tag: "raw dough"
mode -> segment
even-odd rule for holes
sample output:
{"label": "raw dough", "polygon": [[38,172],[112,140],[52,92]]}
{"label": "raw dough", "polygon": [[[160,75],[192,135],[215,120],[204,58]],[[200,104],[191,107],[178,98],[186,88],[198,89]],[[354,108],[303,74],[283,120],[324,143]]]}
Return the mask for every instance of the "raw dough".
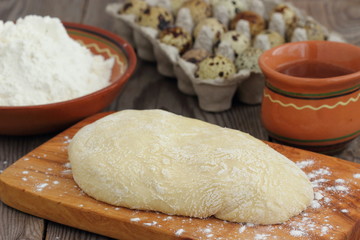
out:
{"label": "raw dough", "polygon": [[204,218],[213,215],[220,219],[237,222],[248,222],[260,224],[270,224],[281,223],[298,214],[311,204],[313,197],[313,189],[305,174],[291,161],[262,142],[242,132],[217,126],[198,120],[183,117],[161,110],[125,110],[105,117],[81,129],[74,137],[69,147],[69,153],[74,179],[84,192],[98,200],[111,204],[135,209],[152,210],[173,214]]}

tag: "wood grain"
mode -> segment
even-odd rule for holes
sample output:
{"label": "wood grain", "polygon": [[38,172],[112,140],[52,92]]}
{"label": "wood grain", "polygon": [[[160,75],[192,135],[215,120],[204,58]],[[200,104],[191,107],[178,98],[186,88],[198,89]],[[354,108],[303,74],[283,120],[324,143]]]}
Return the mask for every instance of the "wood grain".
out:
{"label": "wood grain", "polygon": [[112,17],[105,13],[105,8],[107,4],[114,2],[113,0],[100,0],[102,1],[94,0],[89,0],[87,1],[86,2],[86,7],[84,10],[84,14],[81,22],[84,23],[95,26],[111,31],[113,31],[115,25],[113,20]]}
{"label": "wood grain", "polygon": [[47,227],[47,231],[45,240],[55,240],[70,239],[79,240],[77,239],[86,240],[109,240],[110,238],[102,236],[92,233],[78,229],[70,227],[64,225],[49,221]]}
{"label": "wood grain", "polygon": [[[5,1],[0,1],[0,16],[2,20],[15,20],[26,15],[33,14],[45,16],[47,15],[60,18],[64,21],[75,22],[81,22],[86,1],[82,0],[73,1],[69,0],[56,1],[50,0],[37,1],[33,0],[23,0],[19,1],[7,0]],[[51,237],[52,223],[47,224],[43,219],[34,217],[12,209],[1,203],[0,208],[0,239],[8,240],[19,239],[44,239],[47,232]],[[48,134],[48,135],[24,137],[10,137],[0,136],[0,172],[19,158],[55,135],[53,134]],[[81,238],[74,238],[67,234],[67,237],[62,239],[83,239]],[[67,227],[62,227],[62,233],[68,233]],[[96,235],[87,239],[96,239]]]}
{"label": "wood grain", "polygon": [[[45,230],[45,224],[44,220],[12,209],[0,202],[0,239],[8,240],[19,239],[31,239],[38,240],[42,239],[43,233]],[[17,137],[6,137],[0,136],[0,170],[8,167],[19,158],[49,139],[53,135],[44,135],[46,136],[26,137],[21,138]]]}
{"label": "wood grain", "polygon": [[[0,203],[0,215],[1,217],[0,222],[3,223],[6,221],[6,225],[4,224],[0,224],[0,239],[22,239],[41,240],[45,229],[45,224],[43,219],[29,215],[19,211],[12,209],[1,202]],[[12,227],[6,227],[10,225]],[[11,238],[8,237],[11,236]]]}
{"label": "wood grain", "polygon": [[8,20],[15,20],[21,17],[32,14],[36,14],[36,15],[57,17],[64,21],[75,22],[80,22],[82,18],[82,11],[85,6],[85,0],[80,0],[72,1],[68,0],[62,1],[44,0],[40,1],[32,0],[23,0],[19,1],[8,0],[0,2],[0,13],[1,19]]}
{"label": "wood grain", "polygon": [[[176,216],[169,216],[162,213],[131,210],[126,208],[116,207],[97,201],[83,193],[73,180],[70,168],[65,164],[68,163],[67,146],[73,135],[82,127],[106,115],[106,113],[102,113],[85,120],[62,133],[29,153],[7,169],[0,176],[0,197],[3,202],[19,210],[44,218],[81,229],[120,239],[199,239],[210,238],[207,229],[211,228],[211,238],[238,239],[255,239],[261,235],[266,236],[271,236],[277,239],[299,239],[292,231],[299,229],[303,234],[300,239],[353,239],[351,237],[360,235],[360,229],[357,225],[360,221],[360,211],[358,207],[360,203],[360,179],[354,177],[354,174],[360,173],[360,165],[331,157],[271,143],[271,146],[295,162],[300,162],[312,160],[314,162],[303,169],[308,174],[314,174],[321,171],[328,171],[314,177],[308,176],[313,179],[313,184],[322,184],[314,190],[322,194],[322,198],[317,198],[319,206],[310,207],[300,215],[296,216],[284,224],[265,226],[251,226],[227,222],[213,218],[201,219]],[[346,191],[341,190],[338,186],[346,187]],[[305,225],[310,223],[314,226],[309,228]],[[182,234],[175,234],[181,229],[183,230]],[[321,200],[328,197],[329,201]],[[51,233],[57,235],[56,230]],[[79,232],[75,231],[74,236]],[[326,227],[326,231],[322,230]]]}

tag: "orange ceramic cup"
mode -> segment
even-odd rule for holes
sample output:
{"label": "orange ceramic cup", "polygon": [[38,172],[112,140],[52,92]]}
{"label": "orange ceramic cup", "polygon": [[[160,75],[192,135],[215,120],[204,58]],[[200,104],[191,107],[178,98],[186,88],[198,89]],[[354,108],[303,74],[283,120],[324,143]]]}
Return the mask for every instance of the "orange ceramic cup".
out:
{"label": "orange ceramic cup", "polygon": [[[360,135],[360,48],[351,44],[326,41],[305,41],[285,44],[267,51],[259,58],[259,65],[265,76],[266,82],[262,104],[262,122],[271,137],[278,141],[291,145],[311,150],[330,154],[343,150],[350,141]],[[311,74],[298,75],[294,76],[279,72],[292,64],[299,65],[311,62],[315,62],[335,66],[352,72],[344,75],[321,78],[309,77]],[[326,70],[322,73],[330,72]]]}

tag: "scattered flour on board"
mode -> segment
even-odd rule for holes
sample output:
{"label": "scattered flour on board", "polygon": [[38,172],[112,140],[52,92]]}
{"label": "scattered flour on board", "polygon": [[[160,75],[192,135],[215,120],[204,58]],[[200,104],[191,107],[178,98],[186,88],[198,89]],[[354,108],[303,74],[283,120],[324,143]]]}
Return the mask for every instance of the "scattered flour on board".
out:
{"label": "scattered flour on board", "polygon": [[353,177],[357,179],[360,179],[360,173],[356,174],[354,174]]}
{"label": "scattered flour on board", "polygon": [[11,21],[4,22],[0,20],[0,33],[1,37],[0,42],[0,82],[1,86],[0,91],[0,106],[17,106],[45,104],[63,101],[79,97],[101,89],[108,85],[114,60],[113,58],[106,60],[101,55],[93,55],[88,49],[69,37],[64,27],[59,19],[55,18],[30,15],[24,18],[20,18],[15,23]]}
{"label": "scattered flour on board", "polygon": [[320,200],[324,198],[323,194],[320,192],[315,192],[314,195],[314,199],[316,200]]}
{"label": "scattered flour on board", "polygon": [[64,164],[64,167],[67,168],[71,168],[71,164],[72,163],[68,162]]}
{"label": "scattered flour on board", "polygon": [[243,233],[246,229],[246,226],[244,225],[239,228],[239,233]]}
{"label": "scattered flour on board", "polygon": [[300,230],[291,230],[290,233],[291,236],[297,237],[301,237],[305,235],[305,232],[304,232]]}
{"label": "scattered flour on board", "polygon": [[64,136],[64,140],[65,138],[64,143],[67,144],[69,143],[73,140],[68,136]]}
{"label": "scattered flour on board", "polygon": [[325,226],[324,225],[321,229],[321,233],[322,235],[326,235],[328,233],[329,229],[329,227]]}
{"label": "scattered flour on board", "polygon": [[320,208],[321,207],[320,203],[316,200],[313,200],[311,204],[311,207],[314,208]]}
{"label": "scattered flour on board", "polygon": [[176,236],[178,236],[182,235],[185,231],[184,229],[178,229],[175,233]]}
{"label": "scattered flour on board", "polygon": [[143,225],[148,226],[154,226],[158,223],[155,221],[153,221],[149,223],[148,222],[144,223],[143,224]]}
{"label": "scattered flour on board", "polygon": [[36,187],[36,191],[40,192],[43,191],[44,188],[48,186],[48,183],[39,183],[41,184],[37,184]]}
{"label": "scattered flour on board", "polygon": [[67,169],[65,170],[64,170],[60,173],[64,175],[71,174],[72,174],[72,170],[71,169]]}
{"label": "scattered flour on board", "polygon": [[[303,212],[297,216],[283,224],[279,225],[260,226],[261,233],[256,233],[256,231],[251,239],[260,240],[277,239],[274,230],[278,230],[287,231],[290,237],[301,239],[307,239],[315,233],[320,236],[330,240],[335,239],[336,237],[336,229],[342,227],[332,223],[329,215],[319,215],[318,212],[323,211],[337,211],[345,214],[351,212],[347,209],[333,209],[331,202],[343,197],[351,193],[351,189],[347,186],[348,182],[348,179],[339,178],[334,180],[331,176],[333,174],[328,167],[322,167],[320,168],[315,168],[309,173],[307,175],[314,188],[314,199],[308,211]],[[221,228],[217,225],[211,227],[207,226],[199,229],[197,232],[204,234],[198,238],[200,239],[219,239],[212,233],[214,232],[218,233]],[[237,234],[241,237],[247,229],[255,228],[259,227],[257,225],[250,223],[239,224],[239,229],[232,234]],[[297,163],[298,167],[305,168],[314,165],[315,161],[313,160],[307,160]],[[175,231],[175,235],[178,236],[187,231],[186,225],[182,225],[179,229]],[[169,216],[163,219],[163,222],[173,218]]]}
{"label": "scattered flour on board", "polygon": [[167,217],[163,219],[162,220],[162,221],[166,221],[171,220],[174,218],[170,216]]}
{"label": "scattered flour on board", "polygon": [[310,159],[309,160],[305,160],[300,162],[296,162],[296,165],[300,168],[302,169],[306,167],[311,166],[314,164],[314,160]]}
{"label": "scattered flour on board", "polygon": [[[315,169],[308,174],[309,179],[314,187],[314,199],[309,209],[314,209],[315,213],[306,211],[297,216],[296,219],[292,220],[280,225],[274,226],[268,226],[265,228],[266,232],[254,233],[253,239],[258,240],[277,239],[273,231],[277,229],[287,229],[289,236],[295,237],[301,239],[307,238],[315,232],[321,236],[324,236],[328,239],[335,239],[334,231],[340,226],[331,225],[331,219],[327,216],[322,216],[319,219],[315,212],[326,210],[324,207],[330,208],[332,206],[328,204],[334,199],[338,199],[352,192],[347,185],[347,179],[342,179],[331,180],[327,178],[333,173],[326,167]],[[199,228],[199,230],[204,236],[198,239],[213,239],[214,235],[212,232],[218,232],[218,225],[213,228],[210,224],[203,228]],[[257,225],[250,223],[245,224],[239,224],[238,231],[233,233],[240,236],[249,228],[257,227]],[[314,164],[314,160],[306,160],[297,165],[301,168],[305,168]],[[176,236],[181,236],[186,231],[186,225],[182,226],[174,232]],[[42,191],[50,184],[46,183],[40,183],[35,186],[37,191]],[[144,222],[143,225],[151,227],[151,226],[162,227],[155,221],[150,222]],[[66,168],[62,173],[69,171],[71,174],[71,166],[69,162],[62,165]],[[351,212],[347,209],[332,209],[332,211],[337,211],[345,214]],[[137,217],[130,218],[130,222],[139,222],[141,219]],[[167,216],[161,220],[164,221],[168,221],[174,218],[171,216]],[[53,181],[52,184],[59,184],[59,181]],[[192,221],[181,221],[184,223],[189,223]],[[357,178],[355,173],[352,177]],[[225,220],[223,224],[228,224]],[[22,173],[27,175],[26,171]]]}
{"label": "scattered flour on board", "polygon": [[333,191],[346,192],[347,193],[349,189],[348,187],[339,185],[335,185],[335,186],[328,187],[325,189],[329,191]]}
{"label": "scattered flour on board", "polygon": [[65,175],[70,174],[72,174],[71,163],[69,162],[66,163],[62,165],[66,168],[65,170],[61,171],[61,174]]}
{"label": "scattered flour on board", "polygon": [[142,219],[138,218],[131,218],[130,221],[133,222],[138,222]]}
{"label": "scattered flour on board", "polygon": [[213,231],[209,228],[206,228],[202,230],[204,231],[202,232],[207,233],[211,233]]}
{"label": "scattered flour on board", "polygon": [[256,234],[254,240],[266,240],[270,235],[271,234]]}
{"label": "scattered flour on board", "polygon": [[336,178],[335,183],[341,184],[345,183],[345,180],[343,179],[337,179]]}

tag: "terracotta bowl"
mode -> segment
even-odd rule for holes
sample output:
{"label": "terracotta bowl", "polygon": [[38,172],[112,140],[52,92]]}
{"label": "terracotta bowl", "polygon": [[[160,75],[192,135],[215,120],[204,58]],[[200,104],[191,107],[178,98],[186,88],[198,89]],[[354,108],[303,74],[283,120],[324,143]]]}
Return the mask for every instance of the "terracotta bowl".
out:
{"label": "terracotta bowl", "polygon": [[132,47],[124,40],[120,37],[112,33],[95,27],[73,23],[64,23],[69,35],[71,37],[87,47],[95,54],[102,54],[105,58],[114,57],[115,61],[110,81],[110,85],[102,89],[87,95],[71,100],[55,103],[43,105],[9,107],[5,106],[0,106],[0,135],[27,135],[40,134],[58,131],[63,129],[86,117],[94,114],[100,111],[109,105],[118,94],[134,71],[136,64],[136,56]]}
{"label": "terracotta bowl", "polygon": [[[280,142],[314,151],[330,154],[343,150],[350,141],[360,135],[360,48],[350,44],[326,41],[292,42],[266,51],[259,59],[259,64],[266,77],[266,83],[262,105],[262,122],[271,137]],[[337,66],[347,70],[351,73],[334,77],[317,78],[304,76],[300,77],[291,76],[279,71],[287,64],[297,62],[301,64],[307,61],[314,61]]]}

